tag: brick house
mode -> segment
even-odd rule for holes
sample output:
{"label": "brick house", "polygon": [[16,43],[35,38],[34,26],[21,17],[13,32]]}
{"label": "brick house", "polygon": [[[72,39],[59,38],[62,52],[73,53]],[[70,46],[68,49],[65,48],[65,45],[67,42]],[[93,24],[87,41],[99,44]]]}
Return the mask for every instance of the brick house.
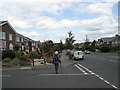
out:
{"label": "brick house", "polygon": [[7,21],[0,21],[0,50],[8,49],[13,50],[14,45],[16,44],[16,39],[15,41],[16,37],[16,32],[9,22]]}
{"label": "brick house", "polygon": [[20,34],[15,31],[15,30],[8,21],[0,21],[0,50],[5,50],[6,49],[13,50],[15,45],[17,45],[21,48],[19,48],[20,52],[22,50],[29,52],[32,51],[36,51],[37,47],[36,49],[36,41],[33,40]]}

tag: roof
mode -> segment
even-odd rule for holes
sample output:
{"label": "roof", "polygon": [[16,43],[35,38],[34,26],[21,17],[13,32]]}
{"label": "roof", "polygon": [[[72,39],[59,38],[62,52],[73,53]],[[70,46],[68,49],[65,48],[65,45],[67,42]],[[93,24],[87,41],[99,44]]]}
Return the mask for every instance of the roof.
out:
{"label": "roof", "polygon": [[120,35],[115,35],[115,36],[112,40],[112,41],[116,41],[120,42]]}
{"label": "roof", "polygon": [[100,39],[104,42],[108,42],[112,40],[114,38],[112,37],[105,37],[107,38],[102,38]]}
{"label": "roof", "polygon": [[9,21],[0,21],[0,26],[1,26],[7,23]]}
{"label": "roof", "polygon": [[17,33],[10,23],[7,21],[0,21],[0,26],[7,24],[10,26],[13,31],[17,34]]}

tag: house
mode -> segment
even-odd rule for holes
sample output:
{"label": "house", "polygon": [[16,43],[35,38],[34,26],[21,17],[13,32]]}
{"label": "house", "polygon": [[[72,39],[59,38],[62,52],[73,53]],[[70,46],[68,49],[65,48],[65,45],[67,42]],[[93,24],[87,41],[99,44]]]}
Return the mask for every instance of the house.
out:
{"label": "house", "polygon": [[16,31],[15,30],[8,21],[0,21],[0,50],[3,50],[8,49],[13,50],[14,45],[15,47],[16,42],[15,38],[16,40]]}
{"label": "house", "polygon": [[116,34],[118,35],[114,35],[116,36],[111,40],[112,44],[112,46],[120,46],[120,35]]}
{"label": "house", "polygon": [[19,47],[20,52],[21,50],[25,50],[24,43],[25,36],[22,35],[18,33],[16,33],[16,45],[20,46]]}
{"label": "house", "polygon": [[113,37],[106,37],[104,38],[98,39],[97,43],[96,41],[96,46],[103,46],[108,45],[106,46],[111,46],[112,42],[111,39],[112,41]]}
{"label": "house", "polygon": [[23,46],[24,44],[24,50],[29,53],[31,51],[36,51],[37,49],[36,41],[33,40],[27,37],[24,37],[24,41]]}
{"label": "house", "polygon": [[36,41],[33,40],[20,34],[15,31],[15,30],[8,21],[0,21],[0,50],[5,50],[6,49],[13,50],[15,45],[19,46],[19,48],[20,52],[22,50],[27,51],[29,53],[31,51],[36,51],[37,47],[36,46]]}
{"label": "house", "polygon": [[118,35],[116,35],[113,37],[107,37],[99,39],[98,40],[96,43],[96,46],[102,46],[106,45],[111,46],[119,46],[120,44],[120,35],[116,34]]}

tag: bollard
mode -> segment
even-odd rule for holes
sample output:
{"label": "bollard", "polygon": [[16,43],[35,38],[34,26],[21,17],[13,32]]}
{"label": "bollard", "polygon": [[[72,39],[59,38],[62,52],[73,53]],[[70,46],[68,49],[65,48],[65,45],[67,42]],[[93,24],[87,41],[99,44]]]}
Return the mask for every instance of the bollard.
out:
{"label": "bollard", "polygon": [[44,57],[44,65],[46,65],[46,61]]}
{"label": "bollard", "polygon": [[34,65],[34,58],[33,60],[33,67]]}

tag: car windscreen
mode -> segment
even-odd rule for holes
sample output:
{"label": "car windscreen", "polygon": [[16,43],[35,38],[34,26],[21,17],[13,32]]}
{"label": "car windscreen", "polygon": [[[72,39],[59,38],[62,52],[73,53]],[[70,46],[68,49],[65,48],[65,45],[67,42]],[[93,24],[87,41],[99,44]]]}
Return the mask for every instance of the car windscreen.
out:
{"label": "car windscreen", "polygon": [[78,55],[82,55],[84,53],[82,52],[76,52],[73,54]]}

